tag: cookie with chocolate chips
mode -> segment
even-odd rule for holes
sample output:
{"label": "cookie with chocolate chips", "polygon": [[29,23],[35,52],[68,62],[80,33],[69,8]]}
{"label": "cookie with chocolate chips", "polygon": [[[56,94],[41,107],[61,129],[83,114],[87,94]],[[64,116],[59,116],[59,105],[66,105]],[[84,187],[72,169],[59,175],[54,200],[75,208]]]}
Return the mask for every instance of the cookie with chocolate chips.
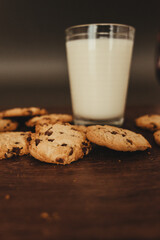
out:
{"label": "cookie with chocolate chips", "polygon": [[[86,134],[87,130],[87,127],[82,125],[71,125],[68,123],[64,123],[60,122],[58,123],[63,124],[71,126],[71,129],[75,131],[79,131],[85,134]],[[42,132],[43,130],[43,132],[49,127],[47,126],[51,123],[46,123],[42,124],[38,123],[37,125],[36,123],[35,130],[37,132]]]}
{"label": "cookie with chocolate chips", "polygon": [[16,108],[5,110],[1,112],[0,113],[0,118],[11,117],[20,117],[31,116],[42,115],[47,114],[47,113],[46,109],[43,109],[35,107],[30,107],[28,108]]}
{"label": "cookie with chocolate chips", "polygon": [[160,129],[160,115],[156,114],[152,115],[145,115],[140,117],[135,120],[136,126],[141,127],[139,128],[147,129],[151,131],[155,131]]}
{"label": "cookie with chocolate chips", "polygon": [[98,145],[107,147],[114,150],[118,151],[122,151],[127,152],[125,151],[130,151],[130,152],[139,150],[140,151],[147,150],[145,149],[151,148],[151,146],[147,140],[140,134],[138,134],[129,130],[124,129],[106,125],[104,126],[97,125],[95,126],[89,126],[87,129],[87,138],[92,142]]}
{"label": "cookie with chocolate chips", "polygon": [[81,125],[72,125],[72,129],[82,132],[86,134],[87,130],[87,126]]}
{"label": "cookie with chocolate chips", "polygon": [[39,132],[35,133],[32,134],[29,149],[31,155],[35,158],[41,161],[49,163],[61,164],[65,165],[84,157],[84,156],[88,154],[91,149],[91,147],[90,142],[86,139],[86,135],[83,133],[76,130],[72,128],[72,125],[68,124],[63,124],[57,123],[55,124],[50,124],[42,126]]}
{"label": "cookie with chocolate chips", "polygon": [[13,157],[14,156],[21,156],[29,153],[29,148],[30,132],[3,132],[5,133],[0,133],[0,150],[1,148],[0,155],[0,159],[4,159]]}
{"label": "cookie with chocolate chips", "polygon": [[159,145],[160,145],[160,130],[157,131],[153,133],[155,134],[153,134],[155,142]]}
{"label": "cookie with chocolate chips", "polygon": [[0,119],[0,132],[13,131],[17,129],[18,125],[18,123],[9,119]]}
{"label": "cookie with chocolate chips", "polygon": [[28,121],[27,120],[26,124],[28,127],[32,127],[38,124],[43,125],[47,123],[54,124],[58,122],[71,122],[73,120],[72,115],[66,114],[49,114],[47,115],[46,115],[34,117]]}

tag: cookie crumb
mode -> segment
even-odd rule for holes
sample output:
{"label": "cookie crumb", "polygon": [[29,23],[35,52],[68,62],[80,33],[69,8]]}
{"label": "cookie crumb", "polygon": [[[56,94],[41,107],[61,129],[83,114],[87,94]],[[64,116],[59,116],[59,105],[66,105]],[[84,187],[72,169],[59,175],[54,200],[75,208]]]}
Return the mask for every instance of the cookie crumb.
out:
{"label": "cookie crumb", "polygon": [[48,213],[46,212],[42,212],[40,215],[40,217],[46,220],[50,220],[50,217]]}
{"label": "cookie crumb", "polygon": [[8,194],[5,195],[5,200],[9,200],[10,199],[10,195]]}
{"label": "cookie crumb", "polygon": [[42,212],[40,215],[41,218],[47,221],[53,221],[51,220],[59,221],[60,220],[60,216],[59,216],[58,212],[54,212],[51,214],[50,214],[47,212]]}

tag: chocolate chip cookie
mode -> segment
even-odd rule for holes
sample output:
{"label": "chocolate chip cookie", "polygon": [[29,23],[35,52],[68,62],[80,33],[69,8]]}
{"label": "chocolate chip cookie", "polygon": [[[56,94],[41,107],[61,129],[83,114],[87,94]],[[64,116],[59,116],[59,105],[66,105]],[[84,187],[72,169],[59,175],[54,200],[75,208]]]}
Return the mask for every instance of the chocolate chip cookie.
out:
{"label": "chocolate chip cookie", "polygon": [[40,130],[38,133],[34,133],[31,135],[31,139],[29,149],[31,155],[37,159],[44,162],[50,163],[61,164],[65,165],[84,157],[84,156],[88,154],[91,149],[91,147],[90,142],[86,139],[86,135],[85,134],[74,129],[72,127],[70,124],[65,124],[55,123],[57,124],[52,124],[44,125]]}
{"label": "chocolate chip cookie", "polygon": [[87,132],[87,127],[82,125],[72,125],[72,128],[75,130],[82,132],[86,134]]}
{"label": "chocolate chip cookie", "polygon": [[141,127],[139,128],[147,129],[151,131],[155,131],[160,129],[160,115],[156,114],[152,114],[154,115],[145,115],[140,117],[135,120],[136,126]]}
{"label": "chocolate chip cookie", "polygon": [[17,129],[18,125],[18,123],[9,119],[0,119],[0,132],[13,131]]}
{"label": "chocolate chip cookie", "polygon": [[42,115],[47,114],[47,113],[46,109],[39,108],[35,107],[30,107],[28,108],[16,108],[5,110],[1,112],[0,113],[0,118],[11,117],[22,117],[29,116]]}
{"label": "chocolate chip cookie", "polygon": [[157,131],[153,133],[155,134],[153,134],[155,142],[159,145],[160,145],[160,130]]}
{"label": "chocolate chip cookie", "polygon": [[57,122],[71,122],[73,119],[72,115],[66,114],[49,114],[47,115],[46,115],[35,117],[26,122],[26,124],[28,127],[32,127],[36,125],[37,124],[39,124],[44,125],[42,124],[48,123],[55,124]]}
{"label": "chocolate chip cookie", "polygon": [[130,151],[130,152],[139,150],[142,151],[152,147],[151,146],[147,140],[140,134],[138,134],[129,130],[124,129],[110,126],[107,125],[103,126],[98,125],[94,126],[89,126],[87,129],[87,138],[92,142],[96,144],[101,146],[105,146],[111,149],[118,151]]}
{"label": "chocolate chip cookie", "polygon": [[0,133],[0,150],[1,148],[0,155],[0,159],[10,158],[14,156],[21,156],[29,153],[29,142],[31,133],[29,132],[6,132],[4,133]]}
{"label": "chocolate chip cookie", "polygon": [[[67,125],[71,126],[71,129],[75,131],[79,131],[84,133],[85,135],[87,131],[87,127],[82,125],[70,125],[69,123],[62,123],[63,124],[65,124],[67,127]],[[38,132],[43,132],[41,131],[45,132],[47,130],[48,126],[50,123],[43,123],[45,124],[38,123],[35,127],[35,131]],[[60,125],[61,123],[61,121],[60,123],[59,121]]]}

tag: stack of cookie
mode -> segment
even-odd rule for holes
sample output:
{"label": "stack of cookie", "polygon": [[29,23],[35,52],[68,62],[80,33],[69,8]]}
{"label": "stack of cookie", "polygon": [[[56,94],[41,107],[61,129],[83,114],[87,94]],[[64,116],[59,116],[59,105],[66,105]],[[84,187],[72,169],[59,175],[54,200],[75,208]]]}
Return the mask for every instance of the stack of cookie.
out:
{"label": "stack of cookie", "polygon": [[[67,114],[47,114],[47,110],[38,108],[33,107],[29,108],[16,108],[7,110],[0,112],[0,146],[1,150],[0,155],[0,159],[10,158],[14,156],[20,156],[30,154],[38,160],[50,163],[63,164],[68,164],[79,159],[88,154],[91,149],[91,145],[85,134],[86,128],[85,126],[74,126],[69,124],[69,122],[72,122],[72,116]],[[27,116],[29,119],[25,123],[27,127],[31,128],[32,127],[31,131],[16,131],[20,122],[25,121]],[[35,131],[33,131],[33,127],[35,127]]]}
{"label": "stack of cookie", "polygon": [[160,115],[156,114],[151,114],[153,115],[144,115],[140,117],[135,120],[137,126],[143,129],[146,129],[150,131],[155,132],[153,134],[155,142],[159,145],[160,145]]}
{"label": "stack of cookie", "polygon": [[10,109],[0,112],[0,159],[9,158],[13,156],[21,156],[27,154],[29,154],[29,142],[31,134],[30,130],[25,132],[19,131],[14,131],[18,129],[19,123],[20,118],[25,117],[31,117],[37,115],[42,115],[47,113],[46,109],[42,109],[34,107],[29,107],[31,108],[16,108]]}
{"label": "stack of cookie", "polygon": [[[38,108],[33,107],[29,108],[18,108],[6,110],[0,113],[0,146],[1,150],[0,155],[0,159],[10,158],[13,156],[20,156],[28,154],[41,161],[45,162],[65,165],[82,158],[90,152],[92,148],[92,143],[118,151],[143,151],[151,147],[148,141],[141,135],[125,129],[104,125],[106,126],[98,126],[100,125],[85,127],[87,126],[77,126],[72,124],[72,116],[67,114],[47,114],[47,110]],[[24,119],[24,117],[30,118],[25,123],[26,127],[25,131],[16,131],[19,123],[14,120],[19,118]],[[30,130],[27,130],[29,126]]]}

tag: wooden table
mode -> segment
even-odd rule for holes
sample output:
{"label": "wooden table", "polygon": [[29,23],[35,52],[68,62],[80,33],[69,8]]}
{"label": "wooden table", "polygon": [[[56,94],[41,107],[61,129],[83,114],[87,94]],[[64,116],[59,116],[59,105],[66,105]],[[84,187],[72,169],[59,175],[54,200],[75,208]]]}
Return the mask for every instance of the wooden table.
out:
{"label": "wooden table", "polygon": [[66,166],[59,166],[42,163],[28,156],[7,160],[0,161],[0,240],[32,240],[53,239],[78,240],[124,239],[160,239],[160,148],[153,141],[152,133],[139,129],[134,126],[134,118],[145,113],[160,113],[160,107],[148,108],[131,107],[127,109],[124,127],[142,133],[149,140],[153,147],[149,152],[122,153],[113,151],[102,147],[97,147],[87,156],[83,159]]}

